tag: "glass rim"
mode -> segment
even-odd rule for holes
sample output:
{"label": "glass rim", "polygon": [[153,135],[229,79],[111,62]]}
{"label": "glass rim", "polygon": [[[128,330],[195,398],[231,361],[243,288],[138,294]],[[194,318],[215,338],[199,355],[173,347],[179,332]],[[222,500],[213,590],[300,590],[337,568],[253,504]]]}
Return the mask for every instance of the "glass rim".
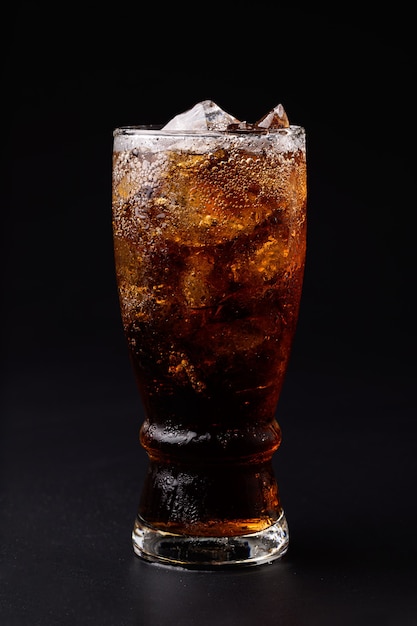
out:
{"label": "glass rim", "polygon": [[193,137],[207,137],[244,136],[253,137],[273,135],[287,135],[295,133],[305,133],[305,128],[300,125],[294,125],[292,124],[288,127],[269,129],[258,129],[248,130],[242,129],[220,130],[208,130],[204,129],[198,130],[176,130],[164,129],[163,125],[124,125],[114,128],[113,133],[113,137],[142,135],[147,136],[174,137],[182,136]]}

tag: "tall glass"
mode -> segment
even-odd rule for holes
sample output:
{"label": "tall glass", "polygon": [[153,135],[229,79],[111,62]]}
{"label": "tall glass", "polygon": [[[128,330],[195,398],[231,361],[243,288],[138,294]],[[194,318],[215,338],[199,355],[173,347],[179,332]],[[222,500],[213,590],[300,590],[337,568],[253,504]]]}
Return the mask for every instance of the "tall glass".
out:
{"label": "tall glass", "polygon": [[260,564],[281,557],[288,548],[288,530],[272,466],[272,456],[280,445],[281,435],[275,414],[288,363],[299,310],[306,250],[306,161],[304,128],[292,127],[258,132],[223,131],[173,132],[143,127],[124,127],[114,130],[113,179],[113,222],[115,261],[122,319],[133,368],[146,415],[139,438],[150,459],[132,536],[135,553],[144,559],[188,567],[207,567]]}

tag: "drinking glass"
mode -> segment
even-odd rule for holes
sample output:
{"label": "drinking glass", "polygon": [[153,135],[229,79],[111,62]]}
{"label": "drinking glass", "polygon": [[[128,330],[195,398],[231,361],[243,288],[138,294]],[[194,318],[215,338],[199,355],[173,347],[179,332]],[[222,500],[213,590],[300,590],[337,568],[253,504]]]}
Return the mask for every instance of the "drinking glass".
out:
{"label": "drinking glass", "polygon": [[114,130],[113,159],[113,227],[116,275],[124,333],[146,418],[140,428],[140,442],[150,459],[132,535],[134,552],[146,560],[191,568],[254,565],[280,558],[287,550],[289,535],[271,459],[281,442],[281,432],[275,416],[286,372],[299,311],[306,252],[306,165],[305,132],[301,126],[273,129],[214,131],[171,131],[151,127],[125,126]]}

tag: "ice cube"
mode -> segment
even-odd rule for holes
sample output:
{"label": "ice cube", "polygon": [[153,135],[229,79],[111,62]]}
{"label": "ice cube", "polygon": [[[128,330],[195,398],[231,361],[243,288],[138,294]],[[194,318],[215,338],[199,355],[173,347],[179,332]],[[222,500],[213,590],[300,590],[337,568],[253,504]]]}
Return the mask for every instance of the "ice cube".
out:
{"label": "ice cube", "polygon": [[198,130],[221,131],[226,130],[227,126],[231,124],[238,124],[239,120],[221,109],[217,104],[210,100],[205,100],[198,103],[188,110],[183,113],[179,114],[169,121],[163,128],[163,130],[173,131]]}
{"label": "ice cube", "polygon": [[287,128],[290,126],[288,118],[282,104],[278,104],[277,106],[259,120],[255,125],[262,128],[270,129]]}

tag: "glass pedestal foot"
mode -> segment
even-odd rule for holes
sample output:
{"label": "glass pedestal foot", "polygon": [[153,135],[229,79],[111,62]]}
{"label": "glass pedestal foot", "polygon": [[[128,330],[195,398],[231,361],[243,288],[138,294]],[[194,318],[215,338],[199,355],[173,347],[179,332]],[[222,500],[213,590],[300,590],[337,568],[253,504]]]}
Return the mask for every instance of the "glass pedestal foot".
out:
{"label": "glass pedestal foot", "polygon": [[259,532],[229,537],[203,537],[175,534],[159,530],[147,524],[142,518],[138,517],[135,522],[132,534],[133,547],[136,554],[145,560],[170,565],[180,566],[185,568],[206,569],[235,566],[251,566],[271,562],[283,556],[288,548],[289,538],[288,525],[283,512],[279,519],[271,526]]}

